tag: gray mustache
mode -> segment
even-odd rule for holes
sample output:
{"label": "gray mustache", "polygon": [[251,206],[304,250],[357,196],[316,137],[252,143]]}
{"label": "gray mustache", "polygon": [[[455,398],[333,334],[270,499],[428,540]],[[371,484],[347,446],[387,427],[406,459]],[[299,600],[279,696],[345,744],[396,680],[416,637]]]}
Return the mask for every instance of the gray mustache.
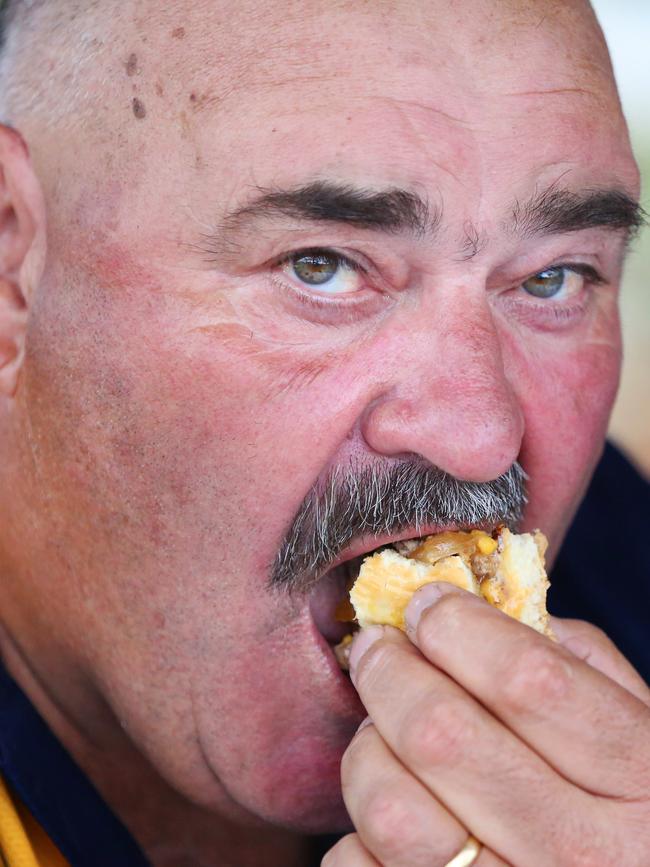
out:
{"label": "gray mustache", "polygon": [[395,534],[411,528],[419,536],[419,529],[429,524],[455,524],[462,527],[501,523],[515,530],[521,519],[526,501],[526,472],[515,462],[506,472],[492,481],[481,483],[460,480],[415,457],[396,463],[334,469],[322,485],[311,490],[303,502],[282,543],[271,571],[271,587],[299,592],[307,591],[350,543],[361,536],[379,536]]}

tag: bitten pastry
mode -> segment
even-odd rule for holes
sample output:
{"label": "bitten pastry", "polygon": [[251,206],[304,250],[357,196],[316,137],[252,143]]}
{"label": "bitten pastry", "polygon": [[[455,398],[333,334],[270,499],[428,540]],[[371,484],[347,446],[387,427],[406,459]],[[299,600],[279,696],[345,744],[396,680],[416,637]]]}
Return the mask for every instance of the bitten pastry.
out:
{"label": "bitten pastry", "polygon": [[[543,562],[548,541],[541,532],[514,534],[504,526],[491,535],[481,530],[445,532],[417,540],[396,543],[394,548],[386,548],[366,558],[349,594],[356,622],[361,627],[382,623],[405,630],[404,612],[413,593],[428,582],[445,581],[480,596],[505,613],[552,638],[546,606],[546,595],[549,585]],[[351,638],[347,636],[336,649],[337,657],[344,668]]]}

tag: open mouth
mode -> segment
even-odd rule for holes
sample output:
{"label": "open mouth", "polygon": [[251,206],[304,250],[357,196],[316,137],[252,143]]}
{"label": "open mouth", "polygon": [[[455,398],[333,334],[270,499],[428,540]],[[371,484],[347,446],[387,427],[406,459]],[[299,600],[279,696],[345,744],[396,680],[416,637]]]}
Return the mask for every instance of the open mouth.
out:
{"label": "open mouth", "polygon": [[408,535],[408,531],[403,535],[380,540],[372,539],[369,546],[360,541],[343,554],[343,559],[319,579],[310,595],[310,609],[312,618],[318,630],[330,646],[342,669],[347,670],[347,660],[352,637],[358,628],[353,607],[349,598],[349,591],[358,577],[362,564],[367,558],[388,548],[406,556],[433,534],[457,530],[457,526],[428,528],[422,535]]}
{"label": "open mouth", "polygon": [[318,630],[331,646],[335,646],[347,635],[352,633],[354,625],[354,613],[347,594],[357,577],[363,560],[377,549],[372,549],[362,555],[357,556],[341,563],[325,574],[319,581],[310,595],[310,608],[313,620]]}
{"label": "open mouth", "polygon": [[446,528],[424,536],[399,540],[381,540],[385,544],[363,552],[351,551],[349,559],[330,570],[334,580],[324,580],[320,604],[311,609],[314,622],[328,642],[341,669],[348,668],[351,634],[357,625],[362,628],[375,624],[385,624],[405,631],[407,607],[414,593],[426,584],[441,581],[478,596],[503,613],[553,639],[553,633],[546,608],[546,595],[549,585],[545,569],[546,536],[538,530],[517,534],[502,524],[490,529],[473,528],[466,530]]}
{"label": "open mouth", "polygon": [[[353,633],[361,626],[384,623],[404,629],[404,613],[411,594],[430,581],[443,581],[480,596],[518,619],[525,599],[533,598],[534,592],[525,589],[517,575],[512,573],[512,563],[519,557],[518,569],[536,593],[533,604],[539,606],[545,596],[546,578],[542,563],[546,541],[537,531],[532,535],[514,536],[503,524],[487,528],[436,528],[424,535],[405,538],[374,540],[376,547],[351,548],[345,558],[321,578],[311,596],[310,609],[315,626],[328,643],[340,667],[347,671]],[[541,609],[535,626],[542,632],[547,628]]]}

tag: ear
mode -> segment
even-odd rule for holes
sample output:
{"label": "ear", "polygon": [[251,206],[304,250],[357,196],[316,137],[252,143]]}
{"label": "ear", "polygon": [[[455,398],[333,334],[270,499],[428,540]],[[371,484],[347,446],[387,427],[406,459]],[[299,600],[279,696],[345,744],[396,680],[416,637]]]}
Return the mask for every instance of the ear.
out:
{"label": "ear", "polygon": [[12,397],[15,393],[24,356],[25,336],[29,305],[44,270],[46,244],[45,209],[43,195],[31,163],[27,147],[21,135],[10,127],[0,124],[0,397]]}

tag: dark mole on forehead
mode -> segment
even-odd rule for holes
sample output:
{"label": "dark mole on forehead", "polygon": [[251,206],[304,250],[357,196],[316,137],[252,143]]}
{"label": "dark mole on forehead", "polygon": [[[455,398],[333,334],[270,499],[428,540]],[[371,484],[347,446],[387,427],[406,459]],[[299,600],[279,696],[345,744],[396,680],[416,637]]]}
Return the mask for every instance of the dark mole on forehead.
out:
{"label": "dark mole on forehead", "polygon": [[132,103],[132,107],[134,116],[138,119],[144,119],[146,116],[146,109],[143,102],[137,98],[133,98]]}
{"label": "dark mole on forehead", "polygon": [[172,32],[172,38],[179,39],[183,39],[185,35],[185,28],[183,27],[176,27]]}

